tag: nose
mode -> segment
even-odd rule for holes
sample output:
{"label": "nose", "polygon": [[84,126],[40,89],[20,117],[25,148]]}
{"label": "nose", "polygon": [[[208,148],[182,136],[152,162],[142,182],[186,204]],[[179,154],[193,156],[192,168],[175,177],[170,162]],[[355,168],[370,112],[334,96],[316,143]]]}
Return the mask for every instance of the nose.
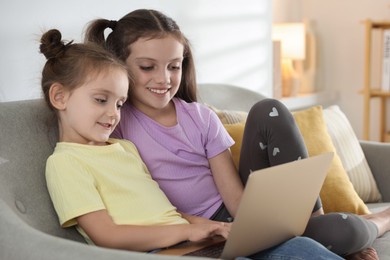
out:
{"label": "nose", "polygon": [[168,84],[170,80],[170,74],[168,70],[164,68],[163,68],[156,70],[155,77],[154,76],[156,83],[161,84]]}
{"label": "nose", "polygon": [[107,110],[107,115],[110,117],[114,118],[118,118],[120,114],[120,112],[117,107],[117,106],[116,102],[115,104],[110,105]]}

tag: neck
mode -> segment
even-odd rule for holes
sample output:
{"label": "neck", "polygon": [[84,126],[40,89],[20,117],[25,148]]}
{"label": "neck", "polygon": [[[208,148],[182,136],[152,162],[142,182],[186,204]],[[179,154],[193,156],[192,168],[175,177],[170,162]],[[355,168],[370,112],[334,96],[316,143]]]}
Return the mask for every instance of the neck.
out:
{"label": "neck", "polygon": [[168,105],[163,108],[155,108],[147,106],[143,106],[143,105],[138,103],[134,104],[133,102],[133,106],[150,118],[160,124],[167,127],[173,126],[177,124],[177,122],[176,109],[173,101],[171,100],[168,104]]}

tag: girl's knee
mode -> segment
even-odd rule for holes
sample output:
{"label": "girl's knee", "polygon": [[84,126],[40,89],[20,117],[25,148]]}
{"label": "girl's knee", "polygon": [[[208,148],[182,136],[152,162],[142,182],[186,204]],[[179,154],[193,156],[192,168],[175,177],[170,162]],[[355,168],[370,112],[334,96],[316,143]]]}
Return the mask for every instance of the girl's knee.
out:
{"label": "girl's knee", "polygon": [[[254,112],[258,113],[261,111],[265,111],[269,112],[270,111],[274,111],[274,115],[276,115],[276,111],[280,113],[278,114],[284,113],[291,114],[288,108],[280,101],[276,99],[267,98],[262,100],[261,100],[256,103],[252,106],[251,111],[253,110]],[[269,115],[272,116],[271,112]]]}
{"label": "girl's knee", "polygon": [[375,230],[371,228],[371,223],[357,215],[346,213],[332,213],[312,218],[309,223],[305,232],[305,235],[314,239],[322,244],[334,252],[340,255],[347,255],[362,250],[371,244],[375,238]]}
{"label": "girl's knee", "polygon": [[274,108],[274,107],[277,108],[284,110],[288,110],[283,103],[276,99],[268,98],[267,98],[259,101],[252,106],[251,111],[253,110],[258,111],[265,111]]}
{"label": "girl's knee", "polygon": [[291,123],[295,122],[295,121],[291,113],[287,107],[281,102],[279,100],[267,98],[260,101],[253,105],[249,112],[247,120],[261,122],[263,125],[270,124],[272,125],[276,123],[278,125],[280,124],[295,125]]}

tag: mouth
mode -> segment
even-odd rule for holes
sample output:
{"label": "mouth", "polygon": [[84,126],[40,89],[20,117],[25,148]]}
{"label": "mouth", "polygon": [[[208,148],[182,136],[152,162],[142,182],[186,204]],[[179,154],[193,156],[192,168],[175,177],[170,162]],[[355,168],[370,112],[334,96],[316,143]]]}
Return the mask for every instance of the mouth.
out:
{"label": "mouth", "polygon": [[147,88],[150,92],[157,94],[161,94],[159,95],[165,94],[170,91],[171,88],[165,89],[148,88]]}
{"label": "mouth", "polygon": [[108,130],[111,130],[113,124],[107,123],[102,123],[98,122],[98,124],[102,126],[104,128]]}

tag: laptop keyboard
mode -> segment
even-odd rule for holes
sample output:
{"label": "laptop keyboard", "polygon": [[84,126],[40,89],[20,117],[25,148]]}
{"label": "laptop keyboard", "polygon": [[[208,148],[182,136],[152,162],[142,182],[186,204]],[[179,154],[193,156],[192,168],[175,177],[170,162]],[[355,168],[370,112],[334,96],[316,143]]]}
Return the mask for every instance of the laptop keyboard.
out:
{"label": "laptop keyboard", "polygon": [[203,257],[218,258],[221,256],[225,243],[225,241],[220,241],[222,242],[218,243],[202,248],[189,253],[185,254],[185,256],[196,256]]}

